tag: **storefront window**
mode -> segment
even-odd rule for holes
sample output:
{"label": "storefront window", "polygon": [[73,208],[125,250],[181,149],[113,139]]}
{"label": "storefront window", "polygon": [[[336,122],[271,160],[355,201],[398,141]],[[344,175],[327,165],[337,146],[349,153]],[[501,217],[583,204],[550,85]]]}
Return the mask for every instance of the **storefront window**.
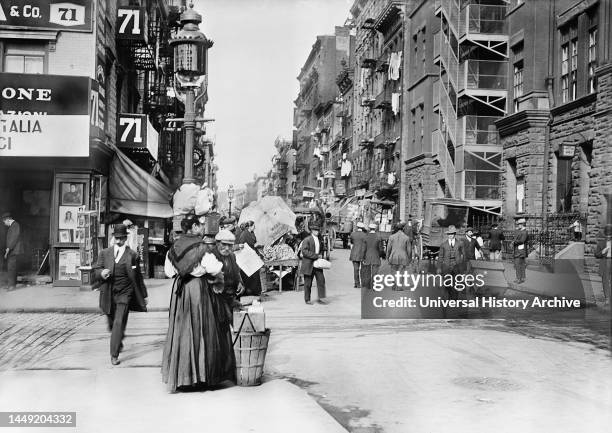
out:
{"label": "storefront window", "polygon": [[78,222],[78,212],[84,210],[84,199],[85,183],[71,182],[60,182],[60,203],[58,213],[58,235],[57,240],[61,243],[76,243],[80,242],[79,236],[77,232]]}

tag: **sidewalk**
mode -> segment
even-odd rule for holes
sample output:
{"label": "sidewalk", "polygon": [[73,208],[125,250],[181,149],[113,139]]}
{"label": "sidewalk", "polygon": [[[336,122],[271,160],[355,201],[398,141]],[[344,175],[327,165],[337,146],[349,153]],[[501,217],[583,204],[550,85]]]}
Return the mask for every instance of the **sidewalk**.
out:
{"label": "sidewalk", "polygon": [[[129,431],[136,433],[183,431],[284,433],[289,431],[300,432],[315,432],[346,433],[345,429],[316,403],[306,392],[285,380],[272,380],[257,387],[232,387],[214,391],[169,394],[162,383],[159,368],[108,368],[89,370],[17,370],[0,372],[0,380],[3,384],[0,394],[0,405],[4,411],[51,411],[76,412],[76,428],[66,428],[66,431],[87,432]],[[28,431],[32,429],[12,429],[12,431]]]}
{"label": "sidewalk", "polygon": [[[82,291],[77,287],[54,287],[50,284],[44,285],[19,286],[15,291],[0,290],[0,313],[7,312],[51,312],[74,313],[95,313],[100,312],[98,307],[99,301],[99,291]],[[148,310],[152,312],[157,311],[167,311],[169,305],[173,279],[146,279],[145,284],[149,293],[148,304]]]}
{"label": "sidewalk", "polygon": [[526,269],[526,282],[519,284],[515,283],[516,277],[514,264],[510,262],[502,262],[505,268],[504,275],[509,287],[505,296],[524,295],[546,297],[565,297],[569,299],[579,299],[585,302],[587,306],[596,306],[606,308],[603,303],[604,299],[601,282],[593,281],[589,275],[578,273],[569,260],[557,260],[554,272],[537,265],[528,265]]}

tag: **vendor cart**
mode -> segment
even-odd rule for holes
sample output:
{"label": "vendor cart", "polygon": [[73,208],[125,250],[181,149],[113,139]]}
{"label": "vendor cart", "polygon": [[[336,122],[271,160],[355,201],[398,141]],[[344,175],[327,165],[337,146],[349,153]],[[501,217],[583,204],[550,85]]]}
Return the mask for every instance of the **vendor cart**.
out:
{"label": "vendor cart", "polygon": [[269,271],[268,267],[280,267],[279,278],[279,292],[282,292],[283,283],[282,282],[283,272],[284,268],[291,267],[297,267],[300,261],[296,258],[297,259],[272,260],[268,260],[264,261],[264,266],[260,272],[260,276],[262,284],[262,293],[266,291],[270,291],[272,287],[274,280],[274,273]]}

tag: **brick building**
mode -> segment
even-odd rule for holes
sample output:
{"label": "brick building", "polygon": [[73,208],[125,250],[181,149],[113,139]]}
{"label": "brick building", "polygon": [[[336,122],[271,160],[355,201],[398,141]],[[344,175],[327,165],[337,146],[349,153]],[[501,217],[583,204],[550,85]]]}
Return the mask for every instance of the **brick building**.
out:
{"label": "brick building", "polygon": [[[108,241],[109,225],[127,216],[142,228],[148,229],[152,249],[155,242],[163,244],[167,218],[172,213],[168,200],[172,190],[172,170],[182,161],[163,152],[164,137],[169,131],[180,139],[179,127],[169,128],[164,119],[183,115],[181,101],[166,94],[172,83],[172,52],[167,42],[179,25],[179,15],[185,1],[151,0],[110,2],[106,0],[73,0],[60,8],[56,3],[40,1],[35,5],[16,2],[11,15],[4,9],[0,23],[0,105],[3,127],[0,131],[0,211],[11,211],[23,228],[26,251],[20,271],[25,272],[47,271],[56,285],[79,285],[82,279],[77,267],[83,264],[83,249],[91,253],[90,260]],[[96,224],[84,232],[77,220],[77,212],[94,212]],[[122,180],[120,174],[128,172],[137,176],[138,182]],[[206,173],[213,182],[215,173]],[[17,129],[9,125],[23,125]]]}
{"label": "brick building", "polygon": [[336,27],[334,35],[318,36],[301,71],[297,78],[300,82],[300,92],[295,102],[294,116],[296,161],[295,166],[296,183],[291,200],[296,204],[304,199],[304,189],[318,191],[325,189],[329,195],[333,177],[325,178],[325,174],[334,171],[330,150],[342,126],[336,115],[343,107],[337,102],[338,92],[336,78],[350,60],[351,40],[350,29],[346,27]]}
{"label": "brick building", "polygon": [[[505,216],[512,217],[521,214],[537,218],[568,215],[572,219],[579,218],[586,226],[587,253],[592,252],[593,244],[605,219],[605,203],[603,196],[612,186],[610,147],[610,71],[612,35],[611,4],[610,0],[596,1],[570,1],[552,0],[547,2],[521,2],[513,4],[506,14],[509,28],[511,55],[509,67],[513,77],[508,89],[513,94],[509,115],[497,122],[504,151],[503,195]],[[537,43],[544,39],[548,44]]]}

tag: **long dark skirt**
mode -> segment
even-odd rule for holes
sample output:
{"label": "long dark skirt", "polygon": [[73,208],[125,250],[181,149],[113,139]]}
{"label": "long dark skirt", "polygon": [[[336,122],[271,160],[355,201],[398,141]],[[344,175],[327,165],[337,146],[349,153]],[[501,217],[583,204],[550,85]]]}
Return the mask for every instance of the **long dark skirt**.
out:
{"label": "long dark skirt", "polygon": [[203,278],[192,278],[184,283],[179,279],[175,280],[170,306],[168,331],[163,353],[162,368],[162,380],[167,384],[170,391],[175,391],[178,387],[196,385],[214,386],[226,380],[235,380],[235,361],[230,328],[231,312],[220,295],[215,294]]}

